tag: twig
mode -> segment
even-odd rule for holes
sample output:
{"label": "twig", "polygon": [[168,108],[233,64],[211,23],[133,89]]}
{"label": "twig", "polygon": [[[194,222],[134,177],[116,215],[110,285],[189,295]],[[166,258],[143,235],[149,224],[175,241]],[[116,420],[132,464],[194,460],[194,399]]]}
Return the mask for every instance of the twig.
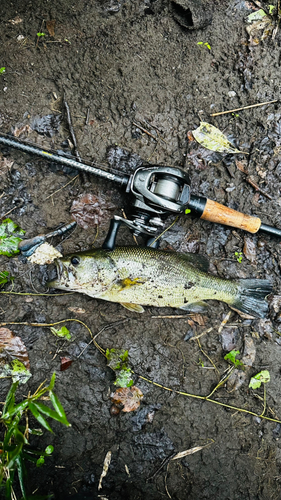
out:
{"label": "twig", "polygon": [[49,198],[53,196],[57,193],[62,190],[66,187],[71,183],[75,181],[79,176],[79,174],[72,179],[66,184],[64,185],[60,188],[52,193],[46,198],[45,199],[44,201],[48,200]]}
{"label": "twig", "polygon": [[239,108],[234,109],[210,114],[210,116],[217,116],[243,110],[265,105],[278,102],[279,100],[277,99],[275,100],[269,101],[252,105],[246,106]]}
{"label": "twig", "polygon": [[88,106],[86,118],[85,125],[88,125],[89,119],[90,108]]}
{"label": "twig", "polygon": [[0,216],[0,220],[4,218],[16,209],[20,207],[18,207],[17,206],[13,208],[4,214],[5,215]]}
{"label": "twig", "polygon": [[160,465],[153,474],[146,479],[146,483],[147,482],[155,478],[160,472],[167,463],[174,458],[177,454],[178,453],[174,452],[163,460]]}
{"label": "twig", "polygon": [[194,337],[192,337],[188,340],[191,340],[189,341],[194,340],[192,341],[196,340],[197,340],[206,334],[211,332],[213,329],[213,327],[210,328],[204,331],[199,335]]}
{"label": "twig", "polygon": [[165,319],[180,319],[185,318],[186,320],[189,316],[189,314],[184,314],[186,315],[161,315],[151,316],[152,319],[158,319],[160,318]]}
{"label": "twig", "polygon": [[76,137],[72,123],[71,115],[69,106],[66,100],[65,94],[64,92],[63,101],[66,112],[66,116],[69,129],[74,147],[74,152],[77,159],[81,162],[81,157],[77,148],[77,142]]}
{"label": "twig", "polygon": [[268,193],[258,186],[258,185],[249,175],[247,178],[246,176],[246,181],[257,191],[259,192],[266,197],[271,200],[273,199],[271,195],[268,194]]}
{"label": "twig", "polygon": [[152,135],[154,134],[152,134],[143,127],[134,122],[133,123],[134,127],[135,126],[151,137],[156,141],[157,141],[157,138]]}

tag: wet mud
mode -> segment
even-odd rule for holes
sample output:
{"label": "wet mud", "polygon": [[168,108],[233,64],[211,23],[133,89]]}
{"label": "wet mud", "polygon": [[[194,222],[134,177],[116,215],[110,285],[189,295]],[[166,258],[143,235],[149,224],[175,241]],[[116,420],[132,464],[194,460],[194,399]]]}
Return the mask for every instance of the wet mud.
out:
{"label": "wet mud", "polygon": [[[202,254],[210,259],[210,272],[226,279],[253,277],[270,279],[275,287],[267,318],[262,320],[245,318],[233,311],[226,324],[220,326],[230,308],[213,300],[206,315],[191,316],[181,310],[149,308],[142,314],[130,312],[118,304],[104,302],[79,294],[45,296],[35,295],[0,295],[0,322],[53,323],[64,319],[72,335],[72,342],[55,338],[48,327],[9,325],[14,333],[20,336],[28,349],[33,378],[21,390],[25,395],[57,371],[56,390],[72,425],[70,429],[54,423],[55,434],[32,439],[33,446],[41,448],[53,443],[55,451],[43,468],[29,467],[29,493],[53,494],[55,499],[82,498],[106,498],[110,500],[175,499],[263,500],[280,498],[281,449],[279,445],[281,424],[275,421],[281,418],[280,385],[281,334],[280,323],[280,241],[263,234],[252,235],[186,215],[180,217],[162,237],[161,248]],[[1,6],[1,32],[0,67],[7,68],[0,76],[0,134],[15,134],[44,148],[71,152],[70,134],[63,102],[65,97],[70,109],[79,153],[83,159],[126,173],[135,169],[140,158],[147,162],[181,167],[190,174],[192,193],[202,195],[247,214],[260,217],[263,223],[280,227],[281,148],[280,69],[281,34],[274,16],[268,34],[249,33],[246,19],[256,8],[254,3],[237,0],[208,2],[205,12],[200,2],[159,0],[47,1],[27,2],[10,0]],[[114,184],[34,156],[1,145],[0,182],[0,216],[7,214],[25,230],[27,239],[71,222],[71,206],[84,192],[101,198],[110,209],[99,215],[97,227],[77,228],[67,237],[58,237],[51,242],[64,254],[102,246],[113,213],[121,215],[128,202],[126,195]],[[115,415],[109,395],[115,390],[113,372],[107,367],[105,358],[94,346],[88,331],[81,322],[89,327],[102,347],[128,349],[136,385],[144,395],[139,410]],[[0,256],[0,270],[9,270],[16,280],[1,290],[31,293],[47,293],[48,267],[31,264],[21,257],[9,258]],[[238,149],[251,154],[225,155],[205,150],[186,134],[198,127],[201,120],[211,123],[224,132]],[[209,396],[230,367],[224,356],[233,349],[239,350],[246,366],[244,371],[235,370],[210,398],[229,407],[174,392]],[[248,387],[250,378],[263,369],[269,370],[271,379],[266,388],[267,406],[264,415],[274,420],[263,420],[263,387],[254,391]],[[213,113],[273,100],[278,102],[214,117]],[[162,462],[174,454],[197,446],[206,446],[199,451],[178,460]],[[98,486],[107,451],[113,454],[101,491]],[[120,228],[118,244],[136,244],[128,229]],[[4,378],[1,382],[0,397],[4,402],[10,382]],[[66,371],[60,371],[61,357],[69,357],[74,361]],[[46,22],[55,19],[54,35],[49,33]],[[257,415],[234,410],[229,406],[243,408]],[[119,147],[136,156],[120,154]],[[169,390],[144,380],[155,381]],[[171,216],[165,227],[174,222]]]}

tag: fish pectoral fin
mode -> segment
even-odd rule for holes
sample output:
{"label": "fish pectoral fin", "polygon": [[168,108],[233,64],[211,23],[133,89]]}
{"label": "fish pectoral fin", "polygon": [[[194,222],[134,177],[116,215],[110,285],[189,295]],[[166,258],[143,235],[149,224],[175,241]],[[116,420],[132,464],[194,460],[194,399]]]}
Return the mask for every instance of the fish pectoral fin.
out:
{"label": "fish pectoral fin", "polygon": [[207,303],[203,301],[198,301],[198,302],[187,304],[180,307],[180,309],[187,311],[199,313],[202,312],[206,312],[207,308],[209,307]]}
{"label": "fish pectoral fin", "polygon": [[144,312],[144,308],[140,305],[139,304],[127,303],[121,303],[122,306],[127,309],[133,312],[142,313]]}
{"label": "fish pectoral fin", "polygon": [[127,289],[133,286],[139,285],[144,283],[146,281],[143,279],[138,277],[133,279],[132,279],[128,277],[123,279],[118,283],[120,286],[120,291]]}

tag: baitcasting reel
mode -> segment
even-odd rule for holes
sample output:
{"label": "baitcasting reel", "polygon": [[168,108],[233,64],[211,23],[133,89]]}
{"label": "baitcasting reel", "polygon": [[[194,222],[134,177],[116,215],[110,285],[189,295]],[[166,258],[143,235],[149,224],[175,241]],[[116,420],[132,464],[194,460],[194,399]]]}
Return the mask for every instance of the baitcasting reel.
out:
{"label": "baitcasting reel", "polygon": [[126,187],[126,191],[130,196],[130,207],[127,219],[115,215],[111,222],[108,234],[102,248],[113,250],[118,231],[121,224],[127,225],[135,236],[141,236],[145,239],[148,246],[156,247],[158,243],[154,239],[159,229],[163,228],[166,218],[173,213],[180,213],[184,212],[190,200],[190,183],[188,175],[181,169],[163,166],[154,166],[138,168],[134,174],[130,176]]}

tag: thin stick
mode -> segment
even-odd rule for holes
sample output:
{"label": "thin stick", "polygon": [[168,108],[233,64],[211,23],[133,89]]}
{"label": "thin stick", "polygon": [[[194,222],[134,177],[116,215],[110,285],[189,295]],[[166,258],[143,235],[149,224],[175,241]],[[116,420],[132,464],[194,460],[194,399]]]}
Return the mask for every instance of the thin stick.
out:
{"label": "thin stick", "polygon": [[71,183],[75,181],[79,176],[79,174],[76,176],[67,183],[57,190],[49,195],[44,201],[48,200],[49,198],[53,196],[57,193],[62,190],[66,187]]}
{"label": "thin stick", "polygon": [[186,315],[161,315],[151,316],[152,319],[158,319],[160,318],[165,319],[180,319],[185,318],[186,320],[189,316],[189,314],[184,314]]}
{"label": "thin stick", "polygon": [[4,214],[5,215],[0,216],[0,220],[4,218],[16,209],[20,207],[17,206],[13,208]]}
{"label": "thin stick", "polygon": [[277,99],[275,100],[274,100],[256,104],[243,107],[221,112],[210,114],[210,116],[217,116],[243,110],[265,105],[278,102],[279,100]]}
{"label": "thin stick", "polygon": [[135,126],[151,137],[156,141],[157,141],[157,138],[152,135],[151,133],[141,126],[134,122],[133,123],[134,127]]}

